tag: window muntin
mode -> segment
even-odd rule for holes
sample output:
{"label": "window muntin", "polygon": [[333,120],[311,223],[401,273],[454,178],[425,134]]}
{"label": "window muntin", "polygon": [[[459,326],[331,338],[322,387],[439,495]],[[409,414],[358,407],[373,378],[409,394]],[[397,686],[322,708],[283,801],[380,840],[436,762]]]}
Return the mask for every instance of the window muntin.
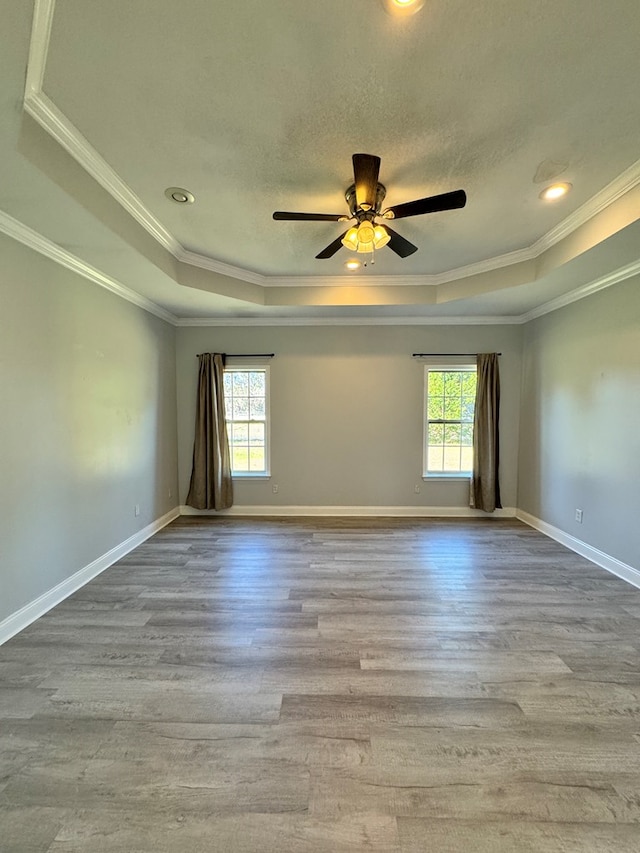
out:
{"label": "window muntin", "polygon": [[269,381],[268,367],[257,368],[247,367],[226,367],[224,375],[224,387],[226,419],[231,460],[232,475],[240,477],[269,476],[269,434],[268,389]]}
{"label": "window muntin", "polygon": [[424,477],[446,477],[469,476],[473,468],[473,425],[477,378],[475,365],[426,366],[425,372],[424,449]]}

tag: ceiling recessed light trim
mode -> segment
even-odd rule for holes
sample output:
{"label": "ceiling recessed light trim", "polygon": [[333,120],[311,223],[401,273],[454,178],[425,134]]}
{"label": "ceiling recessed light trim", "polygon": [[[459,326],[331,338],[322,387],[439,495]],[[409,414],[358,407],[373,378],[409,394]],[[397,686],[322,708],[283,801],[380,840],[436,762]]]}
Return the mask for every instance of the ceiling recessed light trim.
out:
{"label": "ceiling recessed light trim", "polygon": [[194,203],[195,199],[194,195],[189,191],[180,187],[168,187],[164,192],[165,196],[170,200],[178,204],[189,204]]}
{"label": "ceiling recessed light trim", "polygon": [[558,182],[547,187],[540,193],[539,197],[545,201],[555,201],[560,199],[567,195],[572,188],[572,184],[567,182]]}
{"label": "ceiling recessed light trim", "polygon": [[412,15],[418,12],[424,5],[424,0],[382,0],[383,7],[387,13],[395,17],[408,16]]}

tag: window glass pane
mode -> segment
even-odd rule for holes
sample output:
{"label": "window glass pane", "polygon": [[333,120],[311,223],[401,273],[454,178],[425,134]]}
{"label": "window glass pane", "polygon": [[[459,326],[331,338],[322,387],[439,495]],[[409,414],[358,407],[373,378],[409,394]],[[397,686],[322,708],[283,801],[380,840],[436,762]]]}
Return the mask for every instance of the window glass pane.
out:
{"label": "window glass pane", "polygon": [[444,441],[445,445],[459,445],[461,441],[461,426],[458,424],[446,424],[444,428]]}
{"label": "window glass pane", "polygon": [[249,384],[250,394],[253,396],[265,396],[266,392],[266,376],[264,372],[252,371],[249,375]]}
{"label": "window glass pane", "polygon": [[265,451],[264,447],[251,447],[249,451],[249,464],[250,470],[256,472],[265,470]]}
{"label": "window glass pane", "polygon": [[464,424],[461,428],[461,443],[466,446],[471,446],[473,439],[473,424]]}
{"label": "window glass pane", "polygon": [[249,399],[246,397],[237,397],[233,396],[233,407],[232,416],[234,419],[245,420],[249,418]]}
{"label": "window glass pane", "polygon": [[444,399],[440,397],[429,396],[428,401],[428,420],[437,419],[442,419],[444,416]]}
{"label": "window glass pane", "polygon": [[237,423],[230,425],[232,429],[232,436],[231,442],[234,444],[247,444],[248,440],[248,424]]}
{"label": "window glass pane", "polygon": [[247,447],[242,447],[234,446],[232,449],[232,469],[235,471],[248,471],[248,458],[249,452]]}
{"label": "window glass pane", "polygon": [[458,445],[457,447],[444,447],[444,472],[456,472],[460,470],[460,449]]}
{"label": "window glass pane", "polygon": [[468,372],[463,374],[462,385],[462,393],[466,396],[470,397],[475,398],[476,390],[476,373]]}
{"label": "window glass pane", "polygon": [[443,471],[443,455],[444,451],[442,447],[429,447],[428,452],[428,471],[433,472]]}
{"label": "window glass pane", "polygon": [[251,398],[250,403],[250,418],[256,420],[263,420],[265,417],[265,397],[258,397],[256,398]]}
{"label": "window glass pane", "polygon": [[461,450],[461,471],[472,471],[473,467],[473,451],[472,447],[463,447]]}
{"label": "window glass pane", "polygon": [[253,445],[264,445],[265,433],[265,428],[263,423],[251,423],[249,426],[249,442]]}
{"label": "window glass pane", "polygon": [[440,445],[444,443],[444,425],[440,424],[429,424],[428,433],[428,441],[430,445]]}
{"label": "window glass pane", "polygon": [[449,397],[445,398],[444,413],[445,419],[450,420],[460,420],[462,415],[462,410],[461,399],[458,395],[457,397]]}
{"label": "window glass pane", "polygon": [[446,372],[444,376],[445,395],[461,395],[461,390],[462,374],[459,372]]}
{"label": "window glass pane", "polygon": [[474,414],[474,401],[463,398],[462,402],[461,413],[462,419],[472,421]]}
{"label": "window glass pane", "polygon": [[233,381],[233,394],[245,396],[249,394],[249,382],[248,373],[239,371],[232,371]]}
{"label": "window glass pane", "polygon": [[428,376],[428,392],[429,396],[442,396],[444,393],[444,386],[443,373],[440,371],[429,371]]}
{"label": "window glass pane", "polygon": [[225,372],[223,376],[223,381],[224,393],[226,399],[231,395],[232,391],[233,383],[233,377],[231,373]]}

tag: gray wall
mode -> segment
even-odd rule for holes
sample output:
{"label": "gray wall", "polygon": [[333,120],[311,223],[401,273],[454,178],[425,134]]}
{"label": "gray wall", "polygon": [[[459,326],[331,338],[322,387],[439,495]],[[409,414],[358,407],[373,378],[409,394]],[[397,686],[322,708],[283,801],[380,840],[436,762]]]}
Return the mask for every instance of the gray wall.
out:
{"label": "gray wall", "polygon": [[[525,330],[518,500],[519,508],[630,565],[640,569],[640,337],[640,276],[598,293],[528,324]],[[575,523],[575,508],[583,509],[583,524]]]}
{"label": "gray wall", "polygon": [[[0,236],[0,571],[0,621],[134,534],[176,504],[177,484],[175,376],[175,330],[162,321],[6,237]],[[134,504],[140,504],[140,517],[134,517]]]}
{"label": "gray wall", "polygon": [[[497,326],[347,326],[329,327],[179,328],[177,339],[178,422],[180,488],[181,503],[185,502],[190,476],[193,442],[197,363],[197,352],[259,353],[276,351],[271,367],[272,476],[270,481],[235,481],[236,505],[351,506],[468,506],[468,482],[422,482],[422,443],[423,365],[410,357],[413,352],[458,352],[501,351],[502,401],[502,494],[504,506],[515,506],[517,483],[517,447],[519,423],[522,327],[502,325]],[[273,495],[272,485],[278,483],[280,493]],[[420,485],[421,493],[415,495],[415,485]]]}
{"label": "gray wall", "polygon": [[[525,326],[387,326],[186,328],[176,329],[11,240],[0,236],[0,477],[0,621],[166,513],[185,498],[190,474],[198,351],[277,352],[271,366],[272,478],[268,481],[236,481],[237,506],[467,506],[467,482],[425,482],[421,479],[423,366],[409,357],[413,351],[453,352],[502,351],[502,489],[504,506],[515,506],[633,566],[640,567],[640,491],[636,484],[640,449],[640,278],[618,285],[537,320]],[[574,521],[575,508],[585,511],[582,526]]]}

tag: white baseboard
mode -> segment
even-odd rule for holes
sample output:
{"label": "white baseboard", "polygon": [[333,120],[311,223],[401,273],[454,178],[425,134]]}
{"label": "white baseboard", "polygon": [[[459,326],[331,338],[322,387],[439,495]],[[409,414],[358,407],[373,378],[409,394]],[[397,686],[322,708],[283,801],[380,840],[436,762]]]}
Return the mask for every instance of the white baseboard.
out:
{"label": "white baseboard", "polygon": [[8,640],[69,596],[145,541],[180,515],[179,507],[176,507],[104,554],[60,583],[0,622],[0,645]]}
{"label": "white baseboard", "polygon": [[634,586],[640,589],[640,570],[629,565],[584,542],[522,510],[518,509],[515,516],[528,525],[541,532],[580,555]]}
{"label": "white baseboard", "polygon": [[187,516],[285,516],[299,517],[304,516],[361,517],[459,517],[470,518],[474,517],[490,519],[495,518],[513,518],[517,514],[514,507],[498,509],[492,514],[466,507],[389,506],[314,506],[292,505],[287,506],[257,505],[238,505],[222,511],[195,509],[184,504],[180,509],[180,514]]}

